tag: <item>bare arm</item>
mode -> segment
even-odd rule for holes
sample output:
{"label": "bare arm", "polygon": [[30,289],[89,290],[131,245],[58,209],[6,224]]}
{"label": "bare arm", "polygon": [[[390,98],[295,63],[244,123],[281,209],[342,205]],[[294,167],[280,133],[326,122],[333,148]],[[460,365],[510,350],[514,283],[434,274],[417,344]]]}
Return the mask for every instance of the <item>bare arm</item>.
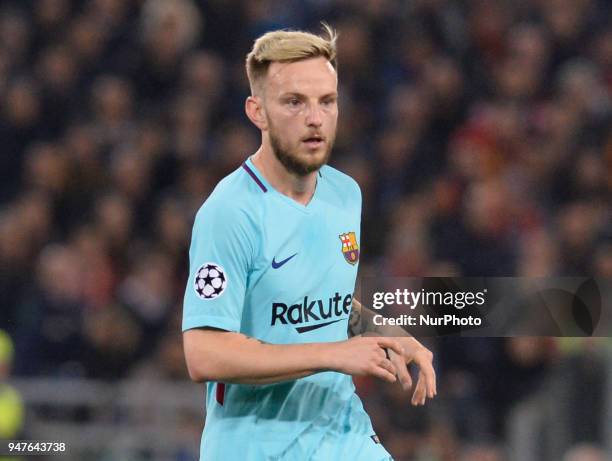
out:
{"label": "bare arm", "polygon": [[403,351],[397,340],[390,338],[355,338],[340,342],[282,345],[267,344],[239,333],[206,328],[188,330],[183,335],[185,356],[190,376],[194,381],[217,381],[246,384],[267,384],[300,378],[319,372],[331,370],[352,375],[372,375],[391,382],[396,382],[395,368],[384,352],[386,348],[397,351],[400,355]]}

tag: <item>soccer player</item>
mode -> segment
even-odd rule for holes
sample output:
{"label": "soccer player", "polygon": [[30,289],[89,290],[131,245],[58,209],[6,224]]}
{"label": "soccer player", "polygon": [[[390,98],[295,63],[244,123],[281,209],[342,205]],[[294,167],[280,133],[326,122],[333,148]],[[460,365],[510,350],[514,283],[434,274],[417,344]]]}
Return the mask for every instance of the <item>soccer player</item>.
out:
{"label": "soccer player", "polygon": [[327,25],[325,37],[298,31],[272,31],[257,39],[245,63],[252,93],[245,102],[245,113],[261,132],[261,146],[242,166],[221,181],[200,209],[195,220],[190,251],[190,276],[186,288],[183,319],[185,357],[192,380],[207,383],[207,416],[201,444],[201,460],[344,460],[379,461],[391,459],[376,435],[354,387],[351,376],[373,376],[393,383],[397,381],[407,390],[413,385],[405,364],[413,362],[420,368],[411,403],[420,405],[437,393],[431,353],[412,337],[381,337],[391,332],[378,331],[376,337],[359,335],[372,313],[353,300],[359,257],[361,193],[354,179],[326,165],[336,134],[338,107],[335,34]]}

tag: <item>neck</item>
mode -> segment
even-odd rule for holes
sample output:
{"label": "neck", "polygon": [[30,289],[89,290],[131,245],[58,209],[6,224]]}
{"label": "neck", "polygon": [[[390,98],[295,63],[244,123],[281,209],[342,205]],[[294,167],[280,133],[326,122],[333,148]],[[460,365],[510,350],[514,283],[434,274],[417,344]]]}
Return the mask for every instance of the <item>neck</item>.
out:
{"label": "neck", "polygon": [[310,173],[305,176],[300,176],[288,171],[283,164],[279,161],[269,145],[267,146],[263,144],[252,157],[252,162],[274,189],[303,205],[307,205],[313,197],[315,191],[317,180],[317,171]]}

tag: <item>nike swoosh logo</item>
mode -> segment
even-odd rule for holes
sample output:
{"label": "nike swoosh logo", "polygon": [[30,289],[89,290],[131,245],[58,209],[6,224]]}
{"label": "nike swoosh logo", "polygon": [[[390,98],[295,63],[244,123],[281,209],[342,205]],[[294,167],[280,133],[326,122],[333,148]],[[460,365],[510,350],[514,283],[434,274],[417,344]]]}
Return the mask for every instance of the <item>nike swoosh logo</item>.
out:
{"label": "nike swoosh logo", "polygon": [[283,260],[278,262],[275,261],[275,258],[273,258],[272,264],[272,268],[274,269],[278,269],[298,254],[299,253],[296,253]]}
{"label": "nike swoosh logo", "polygon": [[320,324],[312,325],[301,327],[296,327],[296,330],[299,334],[315,330],[329,325],[346,319],[345,318],[343,319],[339,319],[324,323]]}

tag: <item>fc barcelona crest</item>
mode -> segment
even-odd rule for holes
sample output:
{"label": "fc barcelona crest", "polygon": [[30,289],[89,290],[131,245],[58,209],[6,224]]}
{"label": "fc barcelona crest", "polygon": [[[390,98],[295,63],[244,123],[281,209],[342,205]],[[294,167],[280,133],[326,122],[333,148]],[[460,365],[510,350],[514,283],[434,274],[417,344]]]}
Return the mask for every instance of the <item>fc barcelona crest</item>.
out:
{"label": "fc barcelona crest", "polygon": [[341,249],[346,261],[352,265],[356,264],[359,260],[359,246],[356,237],[355,232],[347,232],[339,235],[342,245]]}

